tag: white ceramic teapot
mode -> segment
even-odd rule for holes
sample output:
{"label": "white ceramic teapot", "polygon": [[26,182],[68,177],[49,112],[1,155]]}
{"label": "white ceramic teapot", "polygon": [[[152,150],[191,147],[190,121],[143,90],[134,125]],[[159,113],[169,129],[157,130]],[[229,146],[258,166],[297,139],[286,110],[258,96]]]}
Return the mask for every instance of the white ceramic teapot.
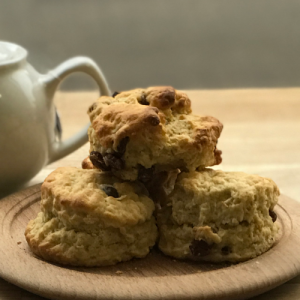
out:
{"label": "white ceramic teapot", "polygon": [[91,76],[97,82],[101,95],[110,95],[109,88],[101,71],[95,62],[89,58],[83,57],[71,58],[46,74],[39,74],[27,61],[27,50],[15,44],[0,41],[0,193],[6,190],[11,190],[28,181],[42,169],[45,165],[58,159],[77,149],[87,141],[87,131],[88,125],[75,135],[67,140],[61,142],[57,137],[59,130],[59,122],[52,99],[56,89],[61,81],[68,75],[75,72],[83,72]]}

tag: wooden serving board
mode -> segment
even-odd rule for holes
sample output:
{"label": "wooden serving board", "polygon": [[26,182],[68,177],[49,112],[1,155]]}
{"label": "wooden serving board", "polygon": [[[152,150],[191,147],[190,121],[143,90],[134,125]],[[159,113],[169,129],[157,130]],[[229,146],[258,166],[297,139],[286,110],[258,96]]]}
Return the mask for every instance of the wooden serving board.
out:
{"label": "wooden serving board", "polygon": [[40,185],[36,185],[4,199],[0,200],[0,276],[12,283],[33,293],[52,299],[181,299],[206,299],[223,300],[246,299],[269,290],[300,274],[300,203],[281,195],[276,211],[281,228],[277,241],[274,247],[260,257],[235,265],[225,264],[221,265],[174,260],[165,256],[155,249],[146,259],[137,259],[111,267],[93,268],[66,268],[43,261],[32,254],[24,238],[24,230],[29,220],[35,217],[39,210],[40,190]]}

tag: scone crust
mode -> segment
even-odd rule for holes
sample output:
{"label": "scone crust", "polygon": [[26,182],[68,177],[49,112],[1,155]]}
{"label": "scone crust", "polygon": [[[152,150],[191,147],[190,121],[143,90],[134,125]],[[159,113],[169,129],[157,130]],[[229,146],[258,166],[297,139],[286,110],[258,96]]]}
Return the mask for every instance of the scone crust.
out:
{"label": "scone crust", "polygon": [[102,107],[98,105],[98,102],[101,101],[102,105],[109,105],[116,102],[124,102],[128,104],[140,104],[146,106],[154,107],[158,109],[166,115],[170,116],[174,114],[188,114],[192,113],[191,105],[191,101],[187,95],[187,94],[181,91],[177,90],[170,86],[157,86],[144,89],[140,88],[122,92],[113,97],[103,96],[97,101],[89,107],[88,112],[91,122],[98,116],[101,111]]}
{"label": "scone crust", "polygon": [[129,260],[134,257],[141,258],[145,257],[149,252],[149,248],[155,244],[157,237],[157,229],[155,223],[154,217],[141,224],[134,226],[125,226],[120,228],[106,227],[107,228],[91,226],[89,230],[82,230],[75,229],[62,223],[59,218],[55,217],[48,219],[43,212],[40,212],[36,219],[30,221],[26,229],[25,234],[26,239],[33,253],[46,260],[55,263],[72,266],[81,266],[90,267],[112,265],[120,262]]}
{"label": "scone crust", "polygon": [[234,262],[243,261],[257,256],[268,250],[275,242],[278,229],[277,223],[272,222],[272,213],[278,200],[279,190],[275,183],[270,179],[238,172],[225,172],[206,169],[199,172],[181,173],[178,177],[174,190],[163,203],[162,208],[158,215],[158,221],[160,234],[159,247],[165,254],[180,258],[217,262],[227,261]]}
{"label": "scone crust", "polygon": [[141,183],[123,182],[110,174],[93,169],[84,170],[71,167],[64,167],[56,170],[48,176],[42,186],[41,197],[41,210],[36,219],[30,221],[25,232],[27,242],[34,253],[48,261],[65,265],[80,266],[99,266],[110,265],[136,257],[140,258],[147,255],[151,247],[155,244],[157,237],[157,229],[153,215],[154,207],[153,201],[147,196],[148,192]]}
{"label": "scone crust", "polygon": [[[154,208],[153,202],[147,195],[147,191],[141,184],[129,182],[123,182],[109,173],[93,169],[85,170],[72,167],[63,167],[57,169],[48,176],[42,185],[41,192],[41,210],[46,214],[52,214],[60,218],[61,221],[79,227],[85,224],[96,224],[100,223],[104,226],[110,226],[117,227],[129,225],[132,226],[150,219]],[[119,197],[115,198],[106,194],[99,186],[106,184],[113,186],[119,192]]]}
{"label": "scone crust", "polygon": [[81,165],[83,170],[84,169],[95,169],[96,167],[95,168],[91,161],[88,155],[82,162]]}
{"label": "scone crust", "polygon": [[[97,102],[93,104],[89,110],[91,125],[88,131],[90,146],[91,160],[93,164],[100,168],[110,170],[118,177],[127,180],[138,180],[140,167],[148,169],[153,167],[158,170],[182,169],[192,171],[201,168],[221,163],[221,151],[216,149],[217,141],[222,131],[223,126],[216,118],[208,116],[200,116],[191,114],[190,101],[186,95],[170,87],[154,87],[146,89],[139,89],[121,93],[114,97],[100,97]],[[93,158],[94,152],[98,155],[98,159]]]}

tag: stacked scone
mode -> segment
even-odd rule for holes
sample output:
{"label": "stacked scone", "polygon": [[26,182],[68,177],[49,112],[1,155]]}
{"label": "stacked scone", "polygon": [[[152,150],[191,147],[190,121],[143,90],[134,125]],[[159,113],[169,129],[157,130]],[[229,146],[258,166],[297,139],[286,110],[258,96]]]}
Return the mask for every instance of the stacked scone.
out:
{"label": "stacked scone", "polygon": [[244,173],[215,171],[211,169],[204,169],[200,171],[188,173],[183,172],[178,176],[174,190],[166,199],[166,201],[158,215],[158,222],[160,231],[159,246],[164,253],[173,257],[216,262],[228,261],[233,262],[243,261],[257,256],[266,251],[273,245],[278,228],[274,223],[277,219],[274,210],[279,193],[278,188],[272,180],[254,175],[249,175]]}
{"label": "stacked scone", "polygon": [[194,115],[191,110],[191,102],[187,95],[170,87],[153,87],[146,89],[139,89],[115,94],[111,97],[101,96],[88,110],[91,123],[88,133],[90,144],[90,154],[82,163],[83,169],[69,168],[59,168],[47,177],[42,186],[41,212],[35,220],[29,222],[25,234],[32,251],[47,260],[63,264],[83,266],[98,266],[112,264],[135,257],[145,257],[157,239],[159,248],[167,255],[179,258],[217,262],[226,261],[237,262],[252,258],[266,251],[273,245],[278,229],[274,210],[279,194],[278,188],[272,180],[253,175],[217,171],[207,168],[221,163],[221,153],[216,146],[223,127],[215,117]]}
{"label": "stacked scone", "polygon": [[155,244],[157,237],[157,229],[153,215],[154,207],[153,201],[148,197],[144,186],[138,183],[124,182],[108,174],[94,170],[86,170],[70,167],[63,167],[57,169],[48,176],[42,185],[41,202],[41,210],[36,219],[30,221],[25,232],[26,239],[33,252],[46,260],[66,265],[81,266],[98,266],[109,265],[128,260],[134,257],[143,257],[147,255],[150,247]]}

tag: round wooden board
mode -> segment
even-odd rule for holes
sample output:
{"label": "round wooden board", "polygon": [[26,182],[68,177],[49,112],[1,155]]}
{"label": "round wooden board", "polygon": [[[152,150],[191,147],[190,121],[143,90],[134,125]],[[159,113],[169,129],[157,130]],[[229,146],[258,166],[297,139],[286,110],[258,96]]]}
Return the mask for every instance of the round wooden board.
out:
{"label": "round wooden board", "polygon": [[278,239],[274,247],[259,257],[240,264],[232,265],[227,264],[217,265],[174,260],[163,255],[155,249],[146,259],[137,259],[111,267],[93,268],[66,268],[46,262],[36,257],[31,253],[24,237],[24,230],[29,220],[35,217],[39,210],[40,190],[40,185],[36,185],[4,199],[0,200],[0,218],[1,222],[0,237],[0,276],[6,280],[33,293],[52,299],[174,299],[218,299],[223,300],[246,299],[269,290],[287,281],[300,273],[300,203],[281,195],[276,211],[281,228]]}

